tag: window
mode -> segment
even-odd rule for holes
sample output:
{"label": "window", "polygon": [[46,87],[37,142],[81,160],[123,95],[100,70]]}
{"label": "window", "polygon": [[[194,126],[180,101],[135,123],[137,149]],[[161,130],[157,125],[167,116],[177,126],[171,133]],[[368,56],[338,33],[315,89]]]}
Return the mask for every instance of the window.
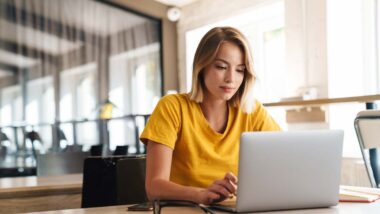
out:
{"label": "window", "polygon": [[[3,127],[4,126],[16,125],[22,121],[22,104],[21,87],[16,85],[17,86],[11,86],[1,89],[1,110],[0,121]],[[10,141],[9,145],[12,151],[16,151],[16,147],[15,143],[19,143],[22,142],[22,137],[17,130],[10,127],[4,127],[1,131],[6,134]]]}
{"label": "window", "polygon": [[97,74],[97,67],[95,63],[90,63],[85,65],[62,71],[60,75],[61,83],[60,95],[61,99],[60,104],[60,115],[61,121],[74,120],[74,119],[95,118],[97,117],[95,110],[96,110],[96,83],[95,79]]}
{"label": "window", "polygon": [[[375,0],[364,1],[360,0],[337,0],[333,1],[327,1],[327,7],[328,69],[328,89],[329,97],[343,97],[367,95],[374,94],[379,92],[379,78],[376,55],[377,50],[376,45],[376,33],[377,29],[375,17],[376,11],[374,6]],[[366,108],[364,104],[350,104],[333,105],[329,106],[329,124],[331,129],[344,129],[345,133],[345,144],[343,154],[346,157],[361,157],[359,146],[353,124],[356,114]]]}
{"label": "window", "polygon": [[110,59],[110,90],[109,94],[110,100],[116,105],[119,114],[125,115],[130,114],[148,114],[152,112],[161,95],[161,84],[160,53],[160,47],[158,43],[156,43],[137,49],[128,51],[124,53],[113,56]]}
{"label": "window", "polygon": [[250,11],[243,14],[237,15],[225,20],[209,25],[186,32],[186,68],[187,90],[189,91],[191,87],[193,58],[199,42],[205,33],[213,27],[220,26],[230,26],[235,27],[242,31],[247,37],[251,46],[254,60],[254,68],[257,74],[258,78],[254,89],[258,99],[263,102],[277,100],[284,96],[282,88],[275,89],[264,86],[273,85],[278,85],[278,81],[282,81],[281,84],[283,84],[285,74],[284,57],[285,44],[284,25],[284,4],[281,0],[272,4],[254,8]]}
{"label": "window", "polygon": [[[65,121],[87,119],[92,119],[97,117],[96,106],[96,85],[95,80],[97,73],[97,67],[94,62],[71,69],[62,71],[60,75],[61,83],[60,117],[61,121]],[[61,130],[64,132],[69,146],[75,143],[82,145],[87,143],[88,145],[99,144],[96,123],[92,122],[88,122],[75,125],[76,132],[77,136],[74,140],[74,130],[73,124],[64,124],[60,126]]]}
{"label": "window", "polygon": [[[134,114],[150,114],[153,110],[161,96],[161,84],[160,53],[160,47],[158,43],[154,43],[149,45],[110,57],[110,89],[109,96],[110,100],[116,107],[113,113],[114,116],[120,116]],[[130,152],[136,152],[136,134],[139,135],[137,131],[141,131],[145,124],[140,122],[138,118],[132,119],[109,121],[108,126],[110,133],[110,146],[111,150],[115,149],[117,145],[130,145]]]}
{"label": "window", "polygon": [[52,76],[47,76],[49,77],[44,77],[31,80],[27,82],[27,92],[26,115],[26,123],[31,124],[46,123],[50,123],[54,122],[55,113],[55,109],[53,89],[53,85]]}
{"label": "window", "polygon": [[5,88],[2,89],[1,94],[1,116],[0,120],[2,125],[9,125],[15,122],[19,122],[23,121],[22,108],[22,104],[21,87],[16,85],[17,86],[12,86]]}
{"label": "window", "polygon": [[[126,116],[133,114],[150,114],[162,93],[161,44],[161,21],[157,19],[132,12],[109,1],[80,0],[51,2],[47,0],[40,1],[27,1],[22,3],[11,1],[0,1],[0,12],[5,14],[0,22],[0,45],[4,50],[0,50],[0,90],[1,96],[0,122],[9,137],[20,138],[19,142],[24,141],[23,129],[37,131],[43,139],[45,148],[59,151],[59,142],[53,142],[52,133],[58,133],[58,137],[67,139],[68,144],[83,144],[85,149],[94,144],[107,144],[108,131],[102,122],[93,120],[100,118],[99,111],[103,104],[111,100],[118,106],[111,117]],[[117,131],[110,134],[113,148],[118,144],[133,144],[136,140],[134,128],[130,130],[130,121],[122,121],[122,126],[110,124]],[[5,125],[19,125],[15,134],[6,130]],[[133,122],[133,128],[137,122]],[[55,129],[59,126],[60,130]]]}
{"label": "window", "polygon": [[[30,131],[34,130],[39,134],[43,143],[35,143],[36,148],[42,153],[45,153],[52,145],[52,129],[50,124],[54,122],[55,114],[55,105],[54,98],[53,81],[51,76],[45,76],[47,77],[42,77],[31,80],[28,81],[26,87],[26,95],[27,99],[25,109],[25,121],[29,126],[26,127],[26,131]],[[25,144],[31,149],[31,141],[29,144]]]}

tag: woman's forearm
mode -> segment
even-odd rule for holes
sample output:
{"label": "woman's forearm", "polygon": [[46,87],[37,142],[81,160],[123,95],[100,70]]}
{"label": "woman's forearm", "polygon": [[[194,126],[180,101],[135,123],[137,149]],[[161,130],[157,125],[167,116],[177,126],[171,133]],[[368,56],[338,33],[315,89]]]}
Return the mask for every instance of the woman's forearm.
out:
{"label": "woman's forearm", "polygon": [[200,203],[200,195],[203,190],[204,192],[204,189],[195,187],[184,186],[173,182],[162,179],[154,179],[156,180],[152,180],[147,190],[149,200],[163,199],[174,200],[187,200],[192,201],[198,203]]}

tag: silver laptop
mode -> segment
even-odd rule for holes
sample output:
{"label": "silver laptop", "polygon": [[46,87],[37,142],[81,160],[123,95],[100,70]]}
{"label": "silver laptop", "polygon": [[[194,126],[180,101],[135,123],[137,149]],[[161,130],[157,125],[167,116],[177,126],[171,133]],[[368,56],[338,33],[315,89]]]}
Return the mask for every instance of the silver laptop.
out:
{"label": "silver laptop", "polygon": [[246,212],[280,210],[314,208],[334,206],[338,203],[342,152],[343,138],[343,131],[339,130],[321,130],[316,131],[274,132],[246,132],[241,135],[240,153],[239,158],[238,188],[236,201],[226,201],[216,205],[213,207],[232,212]]}

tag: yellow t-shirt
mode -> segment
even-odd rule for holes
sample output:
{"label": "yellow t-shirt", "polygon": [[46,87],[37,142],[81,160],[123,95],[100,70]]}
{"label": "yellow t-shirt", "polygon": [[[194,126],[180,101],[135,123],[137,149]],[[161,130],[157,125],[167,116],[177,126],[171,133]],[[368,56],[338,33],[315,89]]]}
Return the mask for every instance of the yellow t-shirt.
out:
{"label": "yellow t-shirt", "polygon": [[223,178],[226,172],[232,172],[237,175],[240,134],[245,131],[267,131],[280,130],[280,128],[267,112],[261,103],[257,102],[254,110],[251,114],[244,113],[238,108],[230,106],[228,111],[228,122],[224,133],[219,133],[213,130],[204,116],[198,103],[190,100],[186,94],[166,95],[161,99],[150,117],[144,130],[140,137],[141,141],[145,143],[149,140],[165,145],[173,149],[173,153],[170,180],[176,183],[188,186],[203,187],[209,186],[213,181]]}

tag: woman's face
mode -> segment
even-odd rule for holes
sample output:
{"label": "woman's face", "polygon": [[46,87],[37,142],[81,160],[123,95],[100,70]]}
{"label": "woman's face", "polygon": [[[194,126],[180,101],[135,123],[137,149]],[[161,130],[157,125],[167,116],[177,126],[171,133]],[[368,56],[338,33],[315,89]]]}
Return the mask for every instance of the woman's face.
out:
{"label": "woman's face", "polygon": [[231,42],[223,42],[220,47],[215,58],[212,63],[207,66],[204,70],[203,76],[205,85],[205,98],[207,99],[222,100],[227,101],[233,97],[233,96],[238,90],[243,81],[245,71],[244,54],[240,48],[235,44]]}

